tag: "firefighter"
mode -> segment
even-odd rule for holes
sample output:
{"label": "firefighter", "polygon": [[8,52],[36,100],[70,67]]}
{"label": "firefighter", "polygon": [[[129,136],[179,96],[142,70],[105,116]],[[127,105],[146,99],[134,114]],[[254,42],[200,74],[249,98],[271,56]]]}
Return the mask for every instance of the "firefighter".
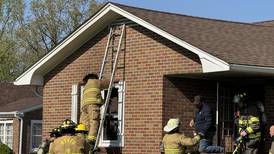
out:
{"label": "firefighter", "polygon": [[165,153],[166,154],[184,154],[187,146],[192,146],[196,145],[199,141],[201,137],[200,135],[197,135],[194,137],[193,138],[187,137],[183,134],[179,132],[179,129],[180,123],[178,118],[174,118],[176,119],[170,119],[167,124],[164,128],[164,130],[166,133],[164,137],[163,138],[161,145],[161,151]]}
{"label": "firefighter", "polygon": [[87,138],[87,139],[93,147],[94,146],[100,122],[100,108],[103,103],[101,95],[101,90],[104,89],[108,88],[109,82],[110,81],[104,80],[99,80],[97,75],[95,74],[89,74],[85,76],[83,80],[83,84],[85,85],[83,92],[83,97],[81,103],[81,110],[80,123],[84,124],[89,131]]}
{"label": "firefighter", "polygon": [[52,130],[50,133],[50,139],[47,139],[44,141],[42,143],[39,147],[37,153],[38,154],[47,154],[49,151],[50,144],[57,138],[61,136],[61,129],[62,128],[58,127],[53,129]]}
{"label": "firefighter", "polygon": [[247,99],[247,95],[246,93],[242,93],[234,96],[234,103],[238,103],[239,105],[239,116],[237,120],[236,118],[236,123],[238,127],[239,136],[243,138],[245,138],[244,147],[242,150],[243,154],[258,154],[258,150],[260,141],[261,134],[260,125],[260,113],[258,109],[254,103]]}
{"label": "firefighter", "polygon": [[85,147],[84,152],[86,153],[90,153],[88,152],[94,150],[90,148],[91,146],[87,140],[87,138],[86,140],[88,134],[88,130],[86,128],[84,124],[79,123],[76,127],[75,130],[76,136],[83,138],[84,138],[85,142]]}
{"label": "firefighter", "polygon": [[75,130],[76,124],[72,121],[67,119],[63,122],[61,131],[63,135],[63,136],[56,139],[54,141],[51,145],[50,147],[49,154],[85,154],[85,139],[82,137],[76,136],[75,134]]}
{"label": "firefighter", "polygon": [[272,141],[271,148],[269,152],[269,154],[274,154],[274,126],[273,124],[270,128],[270,136]]}

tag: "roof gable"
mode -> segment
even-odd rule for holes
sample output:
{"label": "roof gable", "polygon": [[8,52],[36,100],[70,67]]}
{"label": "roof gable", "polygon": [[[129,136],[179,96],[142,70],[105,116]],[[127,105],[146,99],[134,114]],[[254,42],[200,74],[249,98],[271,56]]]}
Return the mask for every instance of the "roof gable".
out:
{"label": "roof gable", "polygon": [[[43,85],[43,76],[76,50],[88,40],[93,37],[104,28],[119,17],[124,17],[166,38],[198,55],[201,61],[203,69],[203,72],[209,72],[228,71],[232,68],[230,64],[236,64],[252,66],[274,67],[274,56],[273,52],[274,46],[272,42],[274,41],[274,29],[263,26],[257,26],[257,25],[223,21],[219,20],[213,20],[169,13],[138,8],[112,3],[108,3],[96,14],[87,21],[50,52],[19,77],[18,77],[14,84],[21,85],[27,84]],[[257,68],[254,70],[263,68]]]}

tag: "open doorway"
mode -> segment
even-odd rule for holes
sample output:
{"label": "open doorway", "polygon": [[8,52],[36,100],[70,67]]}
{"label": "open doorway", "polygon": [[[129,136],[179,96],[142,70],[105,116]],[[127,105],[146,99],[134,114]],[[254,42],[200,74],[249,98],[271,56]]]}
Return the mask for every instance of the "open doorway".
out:
{"label": "open doorway", "polygon": [[225,147],[227,153],[228,152],[232,152],[233,146],[233,142],[237,136],[238,131],[237,130],[235,123],[235,118],[236,106],[232,101],[235,94],[243,93],[243,92],[247,93],[249,99],[255,102],[257,101],[264,102],[264,86],[263,84],[251,83],[227,82],[221,82],[219,85],[218,95],[219,97],[219,107],[218,105],[219,113],[218,118],[219,122],[218,129],[218,138],[219,144]]}

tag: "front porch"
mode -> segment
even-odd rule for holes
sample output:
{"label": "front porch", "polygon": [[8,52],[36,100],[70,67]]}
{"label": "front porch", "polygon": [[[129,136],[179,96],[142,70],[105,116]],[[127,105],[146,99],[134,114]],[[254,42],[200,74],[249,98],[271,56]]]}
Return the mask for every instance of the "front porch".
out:
{"label": "front porch", "polygon": [[205,97],[206,101],[211,107],[214,114],[214,122],[216,125],[216,134],[214,140],[214,145],[219,145],[225,147],[225,152],[232,152],[234,148],[233,142],[237,136],[237,129],[234,123],[234,114],[236,110],[236,105],[232,102],[234,95],[242,92],[246,92],[252,101],[261,101],[264,105],[268,121],[262,136],[263,140],[262,140],[260,152],[267,151],[269,147],[269,143],[265,140],[269,138],[268,133],[268,128],[273,122],[273,113],[274,102],[272,97],[274,97],[274,81],[271,75],[240,73],[222,72],[220,73],[188,74],[169,75],[164,78],[164,87],[163,92],[164,98],[163,127],[168,119],[174,117],[179,117],[182,122],[181,130],[188,136],[192,136],[192,129],[188,126],[189,122],[194,116],[196,110],[192,103],[194,95],[201,95]]}

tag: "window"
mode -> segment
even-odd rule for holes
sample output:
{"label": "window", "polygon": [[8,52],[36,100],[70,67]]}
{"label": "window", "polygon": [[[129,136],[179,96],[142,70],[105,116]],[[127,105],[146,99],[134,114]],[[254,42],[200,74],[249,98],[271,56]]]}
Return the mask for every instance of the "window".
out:
{"label": "window", "polygon": [[30,138],[31,136],[30,145],[32,147],[30,147],[32,151],[36,151],[41,143],[42,141],[42,121],[40,120],[31,120],[31,134]]}
{"label": "window", "polygon": [[[124,111],[125,91],[125,82],[123,81],[118,82],[120,83],[115,83],[113,89],[112,88],[111,100],[110,100],[105,120],[100,138],[99,145],[99,147],[120,147],[124,146],[124,135],[123,137],[124,131]],[[74,111],[72,113],[72,119],[77,119],[76,116],[77,108],[78,107],[74,107]],[[102,91],[102,96],[103,100],[106,97],[107,93],[107,89]],[[83,86],[81,86],[79,92],[80,93],[78,97],[82,98],[83,88]],[[72,96],[72,101],[74,105],[75,106],[75,104],[78,104],[77,99]],[[102,116],[105,106],[104,104],[101,108],[101,116]],[[76,89],[75,91],[71,93],[74,95],[76,93]]]}
{"label": "window", "polygon": [[0,121],[0,138],[1,142],[4,142],[2,143],[7,144],[12,150],[13,140],[13,121],[11,120],[7,120],[9,121]]}
{"label": "window", "polygon": [[[72,100],[71,109],[71,120],[75,122],[76,123],[78,123],[78,114],[79,110],[78,106],[80,106],[80,103],[78,102],[79,98],[78,94],[79,90],[79,87],[78,89],[79,85],[78,84],[74,84],[73,86],[72,84],[72,89],[71,96]],[[80,87],[82,90],[83,88],[84,87]]]}
{"label": "window", "polygon": [[[102,147],[120,147],[124,145],[124,111],[125,91],[125,82],[123,81],[118,82],[120,83],[115,84],[112,90],[111,97],[107,111],[105,120],[100,138],[99,146]],[[105,98],[107,94],[107,90],[103,90],[102,97]],[[103,113],[103,108],[104,110],[105,106],[104,104],[101,108],[101,113]]]}

